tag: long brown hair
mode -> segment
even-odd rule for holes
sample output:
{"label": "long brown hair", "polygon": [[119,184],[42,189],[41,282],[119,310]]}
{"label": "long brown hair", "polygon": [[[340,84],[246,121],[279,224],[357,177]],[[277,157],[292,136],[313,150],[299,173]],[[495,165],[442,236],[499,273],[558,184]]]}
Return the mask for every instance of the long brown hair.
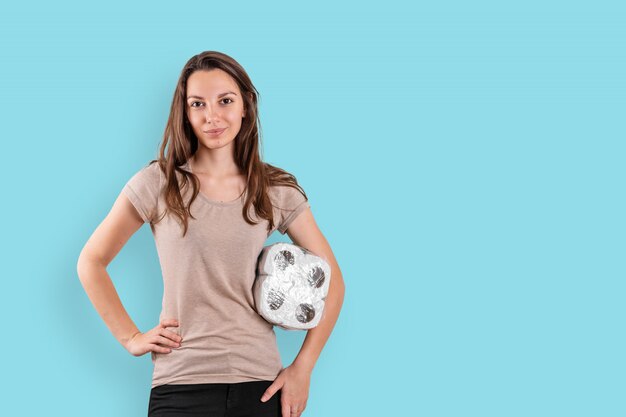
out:
{"label": "long brown hair", "polygon": [[[252,225],[258,224],[262,219],[268,220],[268,234],[274,226],[273,205],[269,196],[269,187],[279,185],[291,186],[299,190],[308,201],[306,194],[292,174],[262,161],[260,154],[261,149],[260,124],[257,105],[259,94],[243,67],[231,57],[223,53],[215,51],[206,51],[192,57],[183,68],[176,87],[158,158],[149,163],[158,163],[165,177],[164,199],[167,207],[162,216],[154,222],[158,224],[169,210],[183,223],[183,236],[187,233],[189,217],[194,218],[190,211],[190,207],[200,191],[200,182],[196,175],[181,168],[198,149],[198,140],[187,118],[186,109],[186,90],[188,77],[197,70],[221,69],[230,75],[236,82],[242,94],[244,102],[245,113],[240,130],[234,140],[234,157],[236,165],[246,176],[246,197],[242,211],[242,215],[246,222]],[[185,207],[177,176],[181,176],[182,188],[192,185],[192,198]],[[255,222],[249,215],[249,210],[252,205],[259,220]]]}

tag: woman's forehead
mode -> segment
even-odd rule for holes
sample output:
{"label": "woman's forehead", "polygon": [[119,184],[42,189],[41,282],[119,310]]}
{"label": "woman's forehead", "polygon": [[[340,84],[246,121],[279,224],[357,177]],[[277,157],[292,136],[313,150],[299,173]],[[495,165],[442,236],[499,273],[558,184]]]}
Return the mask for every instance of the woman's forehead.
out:
{"label": "woman's forehead", "polygon": [[223,71],[218,69],[214,70],[208,71],[197,71],[190,75],[187,84],[187,95],[206,96],[206,95],[213,96],[224,95],[229,92],[237,95],[239,90],[237,85],[230,75]]}

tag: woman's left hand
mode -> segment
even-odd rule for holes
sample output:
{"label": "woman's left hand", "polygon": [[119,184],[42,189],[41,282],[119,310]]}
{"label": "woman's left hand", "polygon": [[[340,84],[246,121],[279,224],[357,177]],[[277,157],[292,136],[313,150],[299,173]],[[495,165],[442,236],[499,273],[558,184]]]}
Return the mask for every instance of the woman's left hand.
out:
{"label": "woman's left hand", "polygon": [[292,364],[280,372],[272,384],[266,390],[261,399],[264,402],[268,400],[280,389],[281,391],[281,399],[282,417],[300,417],[306,406],[308,397],[311,373],[308,369],[303,369],[292,363]]}

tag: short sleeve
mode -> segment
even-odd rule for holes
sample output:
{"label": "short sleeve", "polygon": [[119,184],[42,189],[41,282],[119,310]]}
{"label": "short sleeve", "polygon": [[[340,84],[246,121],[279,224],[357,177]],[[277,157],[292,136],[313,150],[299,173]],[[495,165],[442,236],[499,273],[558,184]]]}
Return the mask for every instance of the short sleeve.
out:
{"label": "short sleeve", "polygon": [[156,217],[158,205],[158,200],[161,183],[161,174],[159,164],[155,162],[143,168],[132,176],[130,180],[126,183],[122,191],[126,195],[138,212],[144,222],[151,223]]}
{"label": "short sleeve", "polygon": [[297,189],[293,187],[280,185],[276,187],[278,196],[278,222],[277,230],[283,235],[286,233],[289,226],[298,216],[302,212],[308,208],[310,208],[310,204],[303,194]]}

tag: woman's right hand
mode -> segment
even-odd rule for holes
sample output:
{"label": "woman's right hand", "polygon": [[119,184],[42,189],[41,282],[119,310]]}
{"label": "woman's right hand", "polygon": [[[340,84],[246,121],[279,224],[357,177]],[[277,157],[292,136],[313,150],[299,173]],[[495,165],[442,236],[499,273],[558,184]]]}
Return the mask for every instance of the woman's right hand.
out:
{"label": "woman's right hand", "polygon": [[182,341],[182,337],[175,333],[164,328],[167,327],[179,327],[178,321],[174,319],[164,319],[157,326],[145,333],[137,332],[127,343],[126,348],[133,356],[140,356],[152,351],[158,353],[170,353],[171,349],[162,345],[174,348],[180,347],[180,342]]}

